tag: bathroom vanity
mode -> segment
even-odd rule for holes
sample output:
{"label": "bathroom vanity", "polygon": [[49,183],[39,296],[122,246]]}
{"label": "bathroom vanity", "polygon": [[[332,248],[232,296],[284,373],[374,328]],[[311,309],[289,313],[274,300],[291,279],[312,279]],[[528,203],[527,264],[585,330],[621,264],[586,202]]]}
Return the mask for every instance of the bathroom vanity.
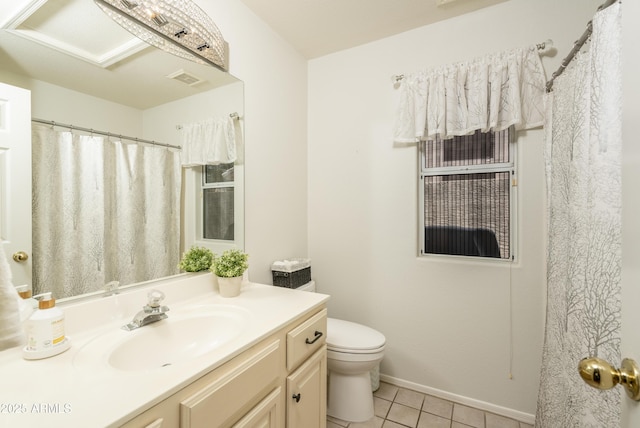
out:
{"label": "bathroom vanity", "polygon": [[[326,303],[329,296],[258,284],[245,284],[240,296],[229,299],[219,297],[210,274],[191,274],[108,297],[63,305],[71,349],[55,357],[33,361],[22,360],[21,349],[14,348],[0,353],[0,427],[67,427],[72,426],[169,428],[198,427],[324,427],[326,418]],[[168,318],[132,331],[120,329],[146,304],[146,295],[151,288],[165,292],[164,304],[169,307]]]}

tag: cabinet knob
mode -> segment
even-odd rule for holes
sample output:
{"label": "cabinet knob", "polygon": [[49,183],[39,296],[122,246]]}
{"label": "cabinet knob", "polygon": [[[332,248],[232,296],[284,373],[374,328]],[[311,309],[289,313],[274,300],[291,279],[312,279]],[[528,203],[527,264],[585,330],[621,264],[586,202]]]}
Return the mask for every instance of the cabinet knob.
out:
{"label": "cabinet knob", "polygon": [[299,392],[298,394],[294,394],[292,397],[296,402],[297,403],[299,402],[301,398],[301,394]]}

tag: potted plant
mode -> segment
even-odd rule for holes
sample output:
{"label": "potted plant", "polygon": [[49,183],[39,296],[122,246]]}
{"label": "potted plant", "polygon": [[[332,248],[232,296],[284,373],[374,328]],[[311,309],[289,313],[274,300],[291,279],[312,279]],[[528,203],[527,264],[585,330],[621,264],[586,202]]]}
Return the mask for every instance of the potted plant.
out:
{"label": "potted plant", "polygon": [[214,255],[211,250],[203,247],[193,246],[184,253],[178,266],[182,270],[189,272],[197,272],[207,270],[212,266]]}
{"label": "potted plant", "polygon": [[222,297],[234,297],[240,294],[240,290],[243,274],[248,267],[248,255],[242,251],[233,249],[224,251],[221,256],[214,255],[211,270],[218,279],[219,290]]}

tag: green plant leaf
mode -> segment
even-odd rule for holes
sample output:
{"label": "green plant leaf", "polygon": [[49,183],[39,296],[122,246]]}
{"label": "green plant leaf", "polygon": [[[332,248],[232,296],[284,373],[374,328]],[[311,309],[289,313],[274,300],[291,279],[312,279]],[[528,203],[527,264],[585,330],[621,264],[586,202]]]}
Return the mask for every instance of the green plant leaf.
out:
{"label": "green plant leaf", "polygon": [[211,269],[216,276],[228,278],[241,276],[248,267],[248,255],[240,250],[225,250],[221,256],[214,255],[213,261],[213,265]]}
{"label": "green plant leaf", "polygon": [[211,250],[203,247],[193,246],[184,253],[178,265],[179,268],[187,272],[197,272],[207,270],[212,266],[214,255]]}

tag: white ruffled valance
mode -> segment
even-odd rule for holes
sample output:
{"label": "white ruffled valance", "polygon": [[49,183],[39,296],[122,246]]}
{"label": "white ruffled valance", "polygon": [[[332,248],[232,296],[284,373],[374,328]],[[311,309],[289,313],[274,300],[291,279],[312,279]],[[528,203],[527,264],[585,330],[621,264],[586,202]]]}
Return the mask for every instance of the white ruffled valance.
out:
{"label": "white ruffled valance", "polygon": [[443,139],[470,134],[477,130],[485,132],[503,130],[513,125],[519,130],[542,126],[544,115],[543,97],[545,92],[545,76],[539,55],[535,46],[498,53],[466,62],[453,64],[436,69],[405,75],[400,84],[400,96],[394,132],[394,141],[403,143],[431,139],[438,136]]}
{"label": "white ruffled valance", "polygon": [[231,117],[216,117],[200,122],[182,125],[182,166],[211,165],[234,162],[237,157],[236,147],[235,124]]}

